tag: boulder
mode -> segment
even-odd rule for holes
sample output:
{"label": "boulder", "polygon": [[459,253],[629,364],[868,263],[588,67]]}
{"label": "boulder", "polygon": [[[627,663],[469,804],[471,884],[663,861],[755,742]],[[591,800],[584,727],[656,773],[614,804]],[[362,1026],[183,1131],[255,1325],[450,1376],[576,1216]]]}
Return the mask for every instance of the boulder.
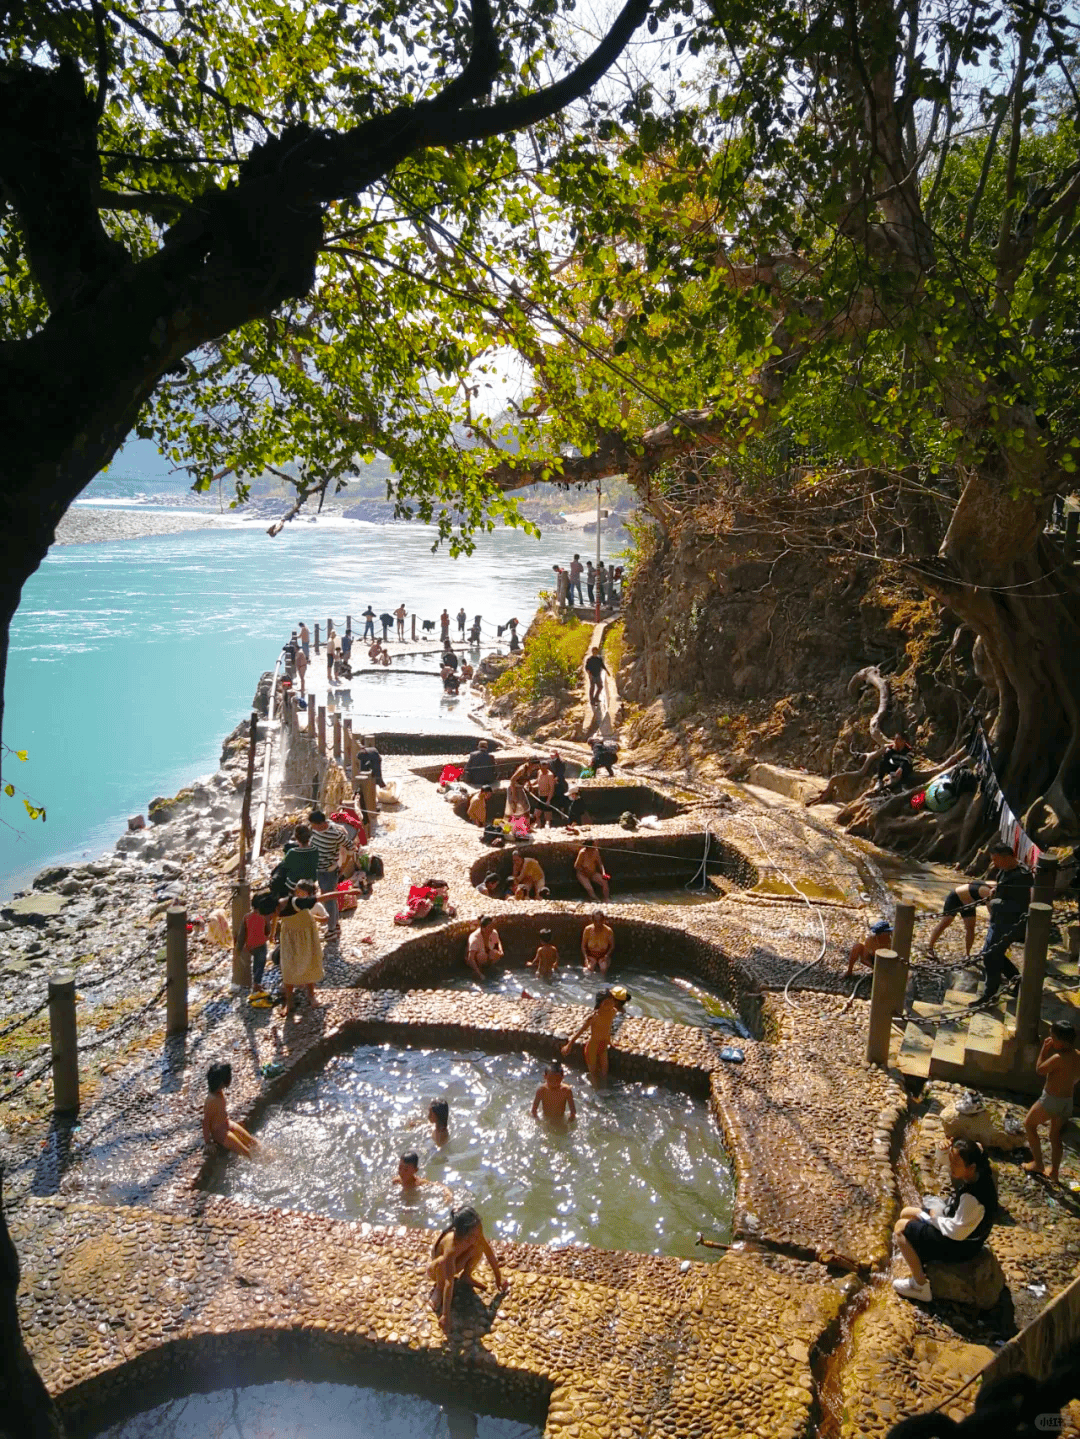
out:
{"label": "boulder", "polygon": [[146,824],[145,817],[140,814],[129,817],[127,823],[129,832],[134,832],[145,828]]}
{"label": "boulder", "polygon": [[38,890],[52,888],[68,877],[71,872],[69,867],[60,865],[46,867],[36,875],[32,882],[33,889]]}
{"label": "boulder", "polygon": [[999,1262],[991,1249],[984,1247],[974,1258],[960,1263],[927,1263],[924,1267],[935,1301],[944,1301],[979,1310],[993,1309],[1007,1283]]}
{"label": "boulder", "polygon": [[958,1113],[954,1104],[949,1104],[942,1111],[940,1117],[943,1133],[950,1139],[961,1137],[975,1140],[987,1148],[1009,1151],[1026,1147],[1027,1141],[1022,1129],[1019,1133],[1008,1132],[985,1108],[973,1114]]}

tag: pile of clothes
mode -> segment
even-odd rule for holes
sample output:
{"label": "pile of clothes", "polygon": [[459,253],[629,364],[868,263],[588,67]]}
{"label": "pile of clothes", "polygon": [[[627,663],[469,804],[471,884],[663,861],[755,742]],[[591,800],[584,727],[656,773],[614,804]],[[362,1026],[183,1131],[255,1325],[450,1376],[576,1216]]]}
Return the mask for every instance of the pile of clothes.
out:
{"label": "pile of clothes", "polygon": [[450,902],[448,882],[437,879],[429,879],[420,885],[410,885],[405,909],[394,916],[394,924],[403,926],[410,925],[419,919],[434,915],[452,918],[456,915],[456,909]]}

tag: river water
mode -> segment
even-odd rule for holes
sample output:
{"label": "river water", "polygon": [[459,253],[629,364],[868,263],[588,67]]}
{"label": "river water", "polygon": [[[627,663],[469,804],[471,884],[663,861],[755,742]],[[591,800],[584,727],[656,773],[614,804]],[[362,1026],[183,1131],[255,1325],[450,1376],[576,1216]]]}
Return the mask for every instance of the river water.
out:
{"label": "river water", "polygon": [[[540,589],[550,587],[552,563],[569,563],[571,548],[584,548],[579,531],[537,539],[507,528],[480,537],[474,556],[453,560],[444,549],[432,553],[435,531],[419,524],[383,526],[331,519],[295,522],[272,541],[260,522],[124,541],[54,547],[26,586],[12,632],[6,689],[5,742],[30,754],[27,763],[6,765],[6,776],[47,810],[47,823],[31,822],[17,803],[4,798],[0,826],[0,897],[23,886],[45,862],[94,856],[114,843],[131,813],[144,812],[152,796],[170,793],[217,767],[222,739],[248,712],[255,685],[301,617],[313,624],[359,616],[370,602],[377,613],[404,604],[422,618],[437,619],[442,608],[485,616],[484,642],[495,644],[495,625],[515,615],[527,625]],[[357,730],[363,705],[371,728],[430,732],[467,730],[465,701],[446,709],[433,677],[390,673],[353,684]]]}

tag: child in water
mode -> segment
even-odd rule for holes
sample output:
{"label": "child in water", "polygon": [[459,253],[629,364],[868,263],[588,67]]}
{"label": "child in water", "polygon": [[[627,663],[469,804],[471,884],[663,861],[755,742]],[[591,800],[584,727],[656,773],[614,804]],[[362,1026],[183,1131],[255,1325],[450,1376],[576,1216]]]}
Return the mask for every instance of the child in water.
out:
{"label": "child in water", "polygon": [[232,1074],[231,1065],[227,1062],[210,1065],[207,1076],[209,1092],[204,1104],[202,1127],[204,1143],[215,1142],[222,1147],[252,1159],[260,1148],[259,1142],[237,1122],[229,1118],[224,1091],[231,1082]]}
{"label": "child in water", "polygon": [[545,1119],[549,1121],[560,1121],[567,1117],[572,1121],[576,1119],[576,1108],[571,1087],[564,1082],[564,1069],[559,1061],[553,1060],[545,1068],[544,1083],[537,1088],[532,1107],[532,1118],[537,1118],[538,1111],[542,1106]]}
{"label": "child in water", "polygon": [[434,1308],[444,1332],[449,1333],[454,1284],[458,1277],[475,1290],[480,1286],[473,1276],[481,1258],[485,1258],[491,1268],[497,1290],[502,1293],[508,1288],[495,1255],[484,1235],[480,1218],[472,1207],[452,1213],[451,1225],[440,1234],[432,1249],[432,1261],[428,1268],[428,1274],[435,1284]]}
{"label": "child in water", "polygon": [[552,931],[546,928],[539,931],[540,942],[533,958],[527,962],[527,968],[535,969],[537,978],[547,980],[552,978],[559,963],[559,955],[557,947],[552,943]]}
{"label": "child in water", "polygon": [[430,1103],[427,1119],[433,1124],[432,1139],[436,1146],[441,1147],[449,1140],[448,1126],[449,1110],[448,1102],[444,1099],[437,1099]]}
{"label": "child in water", "polygon": [[608,1072],[608,1054],[614,1020],[631,998],[629,992],[621,985],[599,991],[596,997],[593,1012],[587,1018],[580,1028],[562,1048],[563,1057],[569,1056],[575,1042],[589,1030],[589,1036],[584,1048],[584,1057],[590,1074],[594,1079],[606,1077]]}
{"label": "child in water", "polygon": [[453,1195],[448,1186],[438,1181],[428,1179],[419,1175],[419,1156],[414,1151],[400,1156],[398,1171],[393,1181],[393,1185],[401,1187],[403,1197],[417,1192],[423,1187],[432,1187],[442,1191],[448,1202],[452,1203]]}

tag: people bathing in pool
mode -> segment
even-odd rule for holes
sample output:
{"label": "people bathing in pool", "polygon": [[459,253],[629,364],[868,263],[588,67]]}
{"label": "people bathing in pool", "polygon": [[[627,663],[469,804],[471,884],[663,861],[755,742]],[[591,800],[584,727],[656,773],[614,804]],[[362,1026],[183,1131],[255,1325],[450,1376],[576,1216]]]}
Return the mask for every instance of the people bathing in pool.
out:
{"label": "people bathing in pool", "polygon": [[225,1062],[209,1065],[207,1076],[209,1093],[204,1104],[202,1126],[204,1143],[213,1143],[248,1158],[254,1158],[261,1147],[258,1141],[236,1121],[229,1118],[224,1090],[231,1084],[232,1074],[231,1064]]}
{"label": "people bathing in pool", "polygon": [[503,958],[503,951],[499,935],[494,926],[494,921],[490,916],[482,915],[479,920],[478,928],[469,936],[465,959],[467,965],[481,981],[485,980],[487,970]]}
{"label": "people bathing in pool", "polygon": [[615,938],[612,928],[606,921],[603,911],[598,909],[593,913],[591,923],[582,928],[581,951],[585,971],[598,971],[605,975],[609,969],[615,946]]}
{"label": "people bathing in pool", "polygon": [[[1025,1117],[1024,1126],[1033,1159],[1022,1167],[1030,1173],[1044,1175],[1052,1181],[1057,1182],[1063,1147],[1062,1130],[1073,1112],[1073,1093],[1080,1076],[1080,1055],[1076,1048],[1076,1028],[1070,1021],[1054,1022],[1042,1045],[1035,1070],[1043,1080],[1043,1092]],[[1039,1128],[1048,1121],[1051,1156],[1051,1166],[1048,1172],[1044,1170]]]}
{"label": "people bathing in pool", "polygon": [[537,1088],[532,1106],[531,1114],[534,1119],[538,1117],[538,1112],[542,1107],[544,1119],[548,1121],[560,1122],[567,1118],[571,1121],[576,1120],[576,1109],[572,1089],[565,1082],[563,1065],[557,1060],[552,1060],[545,1067],[544,1082]]}
{"label": "people bathing in pool", "polygon": [[559,953],[557,948],[552,942],[552,931],[547,928],[539,930],[539,943],[533,958],[527,962],[527,968],[534,969],[538,979],[548,980],[552,979],[559,964]]}
{"label": "people bathing in pool", "polygon": [[932,1300],[932,1290],[924,1268],[925,1263],[958,1263],[971,1259],[981,1250],[992,1228],[997,1208],[997,1190],[989,1161],[980,1144],[967,1138],[955,1138],[948,1147],[948,1159],[952,1183],[950,1193],[944,1198],[934,1197],[926,1201],[926,1208],[904,1207],[894,1229],[895,1243],[911,1271],[911,1277],[893,1280],[894,1289],[903,1297],[925,1303]]}
{"label": "people bathing in pool", "polygon": [[474,1289],[480,1288],[473,1275],[481,1259],[486,1260],[492,1271],[497,1291],[504,1292],[508,1287],[495,1254],[485,1237],[479,1215],[470,1207],[451,1213],[451,1224],[439,1235],[433,1247],[427,1275],[435,1282],[433,1305],[443,1331],[449,1333],[455,1283],[459,1279]]}
{"label": "people bathing in pool", "polygon": [[[576,878],[590,899],[595,900],[602,897],[605,902],[610,900],[610,876],[605,872],[602,858],[596,843],[590,840],[579,849],[574,862],[574,870]],[[597,896],[595,885],[601,889],[601,896]]]}
{"label": "people bathing in pool", "polygon": [[449,1187],[441,1182],[423,1177],[419,1173],[419,1155],[415,1152],[408,1152],[400,1157],[397,1173],[392,1182],[393,1186],[400,1186],[403,1197],[417,1194],[423,1187],[441,1191],[448,1203],[452,1203],[453,1195]]}
{"label": "people bathing in pool", "polygon": [[632,997],[622,985],[601,990],[595,998],[594,1009],[578,1030],[562,1048],[563,1057],[569,1056],[575,1043],[588,1031],[589,1037],[584,1046],[584,1058],[591,1077],[595,1079],[606,1077],[608,1072],[608,1053],[614,1021]]}

